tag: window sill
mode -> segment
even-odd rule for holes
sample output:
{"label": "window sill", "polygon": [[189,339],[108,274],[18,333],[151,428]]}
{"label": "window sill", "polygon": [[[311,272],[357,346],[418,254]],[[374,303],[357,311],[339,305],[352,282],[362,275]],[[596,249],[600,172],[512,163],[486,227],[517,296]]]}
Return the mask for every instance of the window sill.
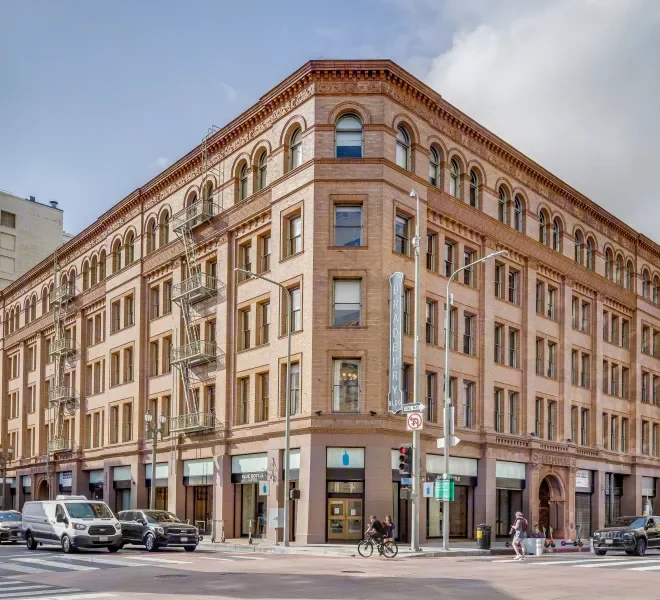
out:
{"label": "window sill", "polygon": [[[304,330],[302,329],[296,331],[291,333],[291,336],[292,338],[299,334],[304,333]],[[278,336],[278,339],[285,339],[288,337],[288,333],[286,332],[282,333]]]}
{"label": "window sill", "polygon": [[296,253],[281,257],[279,262],[281,263],[286,262],[300,256],[304,254],[304,249]]}
{"label": "window sill", "polygon": [[135,326],[135,324],[131,324],[133,325],[128,325],[114,331],[111,331],[111,335],[114,335],[118,333],[122,332]]}
{"label": "window sill", "polygon": [[329,250],[368,250],[370,246],[366,245],[353,246],[347,245],[330,245],[326,247]]}
{"label": "window sill", "polygon": [[125,381],[121,383],[117,383],[113,384],[110,385],[110,389],[118,388],[129,384],[134,383],[134,380],[129,380],[131,381]]}
{"label": "window sill", "polygon": [[392,253],[396,256],[405,259],[409,261],[414,261],[414,257],[410,255],[404,254],[406,253],[401,253],[395,250],[392,250]]}
{"label": "window sill", "polygon": [[508,365],[504,363],[494,363],[495,365],[509,370],[520,371],[522,367],[518,366],[514,366]]}
{"label": "window sill", "polygon": [[363,330],[368,329],[368,325],[348,326],[327,325],[326,329],[333,330]]}

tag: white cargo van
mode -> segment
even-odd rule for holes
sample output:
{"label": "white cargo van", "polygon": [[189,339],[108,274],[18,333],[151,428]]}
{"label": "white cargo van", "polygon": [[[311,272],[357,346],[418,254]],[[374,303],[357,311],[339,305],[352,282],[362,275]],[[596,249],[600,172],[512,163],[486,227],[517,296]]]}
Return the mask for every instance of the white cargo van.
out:
{"label": "white cargo van", "polygon": [[28,549],[35,550],[40,545],[47,544],[60,545],[66,554],[74,552],[79,548],[104,547],[114,553],[122,547],[121,526],[112,512],[104,502],[87,500],[84,496],[59,496],[53,501],[40,501],[26,502],[23,508],[22,530]]}

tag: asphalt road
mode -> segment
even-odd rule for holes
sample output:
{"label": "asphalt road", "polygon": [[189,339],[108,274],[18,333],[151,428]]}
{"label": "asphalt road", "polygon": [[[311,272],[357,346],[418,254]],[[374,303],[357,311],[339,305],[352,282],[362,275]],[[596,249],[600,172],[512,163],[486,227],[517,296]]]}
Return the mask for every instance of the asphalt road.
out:
{"label": "asphalt road", "polygon": [[0,548],[0,600],[150,600],[174,597],[194,600],[233,599],[260,599],[358,600],[375,597],[380,600],[437,599],[453,598],[486,600],[490,598],[527,600],[601,598],[613,599],[660,598],[660,552],[652,552],[642,559],[611,552],[603,558],[585,554],[546,555],[519,563],[503,557],[466,558],[348,558],[263,554],[238,554],[199,549],[194,553],[167,549],[151,554],[136,548],[127,548],[113,555],[104,551],[90,551],[66,556],[59,549],[41,548],[33,553],[21,545],[2,544]]}

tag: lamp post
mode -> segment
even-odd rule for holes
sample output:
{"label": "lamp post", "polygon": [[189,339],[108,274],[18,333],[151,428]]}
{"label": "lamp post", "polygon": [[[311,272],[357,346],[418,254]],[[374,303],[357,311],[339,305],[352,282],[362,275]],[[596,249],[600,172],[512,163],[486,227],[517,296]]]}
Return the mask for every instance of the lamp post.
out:
{"label": "lamp post", "polygon": [[151,478],[150,501],[150,509],[155,511],[156,487],[156,463],[157,441],[157,435],[161,433],[161,440],[165,422],[166,424],[167,420],[164,414],[161,414],[156,421],[152,423],[154,417],[148,409],[144,416],[145,424],[145,428],[148,434],[152,435],[152,471]]}
{"label": "lamp post", "polygon": [[235,271],[245,275],[258,278],[273,284],[281,288],[284,292],[287,299],[287,363],[285,389],[285,440],[284,469],[285,473],[284,484],[284,497],[283,542],[284,546],[289,546],[289,506],[290,494],[289,490],[290,480],[290,410],[291,376],[291,335],[292,331],[291,316],[291,295],[289,289],[283,284],[258,274],[239,268],[235,268]]}
{"label": "lamp post", "polygon": [[0,447],[0,461],[2,464],[3,486],[2,495],[3,499],[2,504],[3,511],[7,509],[7,490],[6,471],[7,463],[12,460],[13,448],[9,447],[6,454],[3,453],[3,449]]}
{"label": "lamp post", "polygon": [[[444,445],[444,474],[448,476],[450,469],[449,463],[450,445],[450,438],[453,427],[452,418],[452,400],[450,396],[450,372],[449,368],[450,360],[450,321],[451,307],[450,286],[452,281],[457,274],[478,264],[501,255],[507,254],[509,252],[505,250],[492,253],[478,260],[457,269],[451,275],[447,283],[446,298],[445,327],[445,370],[444,393],[444,405],[443,428],[445,444]],[[449,551],[449,510],[450,502],[446,495],[443,504],[443,550]]]}

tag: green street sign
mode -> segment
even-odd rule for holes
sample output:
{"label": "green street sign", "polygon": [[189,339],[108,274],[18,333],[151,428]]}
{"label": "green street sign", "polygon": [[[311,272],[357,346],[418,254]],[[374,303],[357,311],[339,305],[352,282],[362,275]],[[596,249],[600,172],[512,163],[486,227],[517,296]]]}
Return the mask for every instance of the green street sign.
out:
{"label": "green street sign", "polygon": [[454,481],[450,480],[436,480],[434,490],[434,496],[436,500],[445,501],[454,501],[455,495],[454,485]]}

